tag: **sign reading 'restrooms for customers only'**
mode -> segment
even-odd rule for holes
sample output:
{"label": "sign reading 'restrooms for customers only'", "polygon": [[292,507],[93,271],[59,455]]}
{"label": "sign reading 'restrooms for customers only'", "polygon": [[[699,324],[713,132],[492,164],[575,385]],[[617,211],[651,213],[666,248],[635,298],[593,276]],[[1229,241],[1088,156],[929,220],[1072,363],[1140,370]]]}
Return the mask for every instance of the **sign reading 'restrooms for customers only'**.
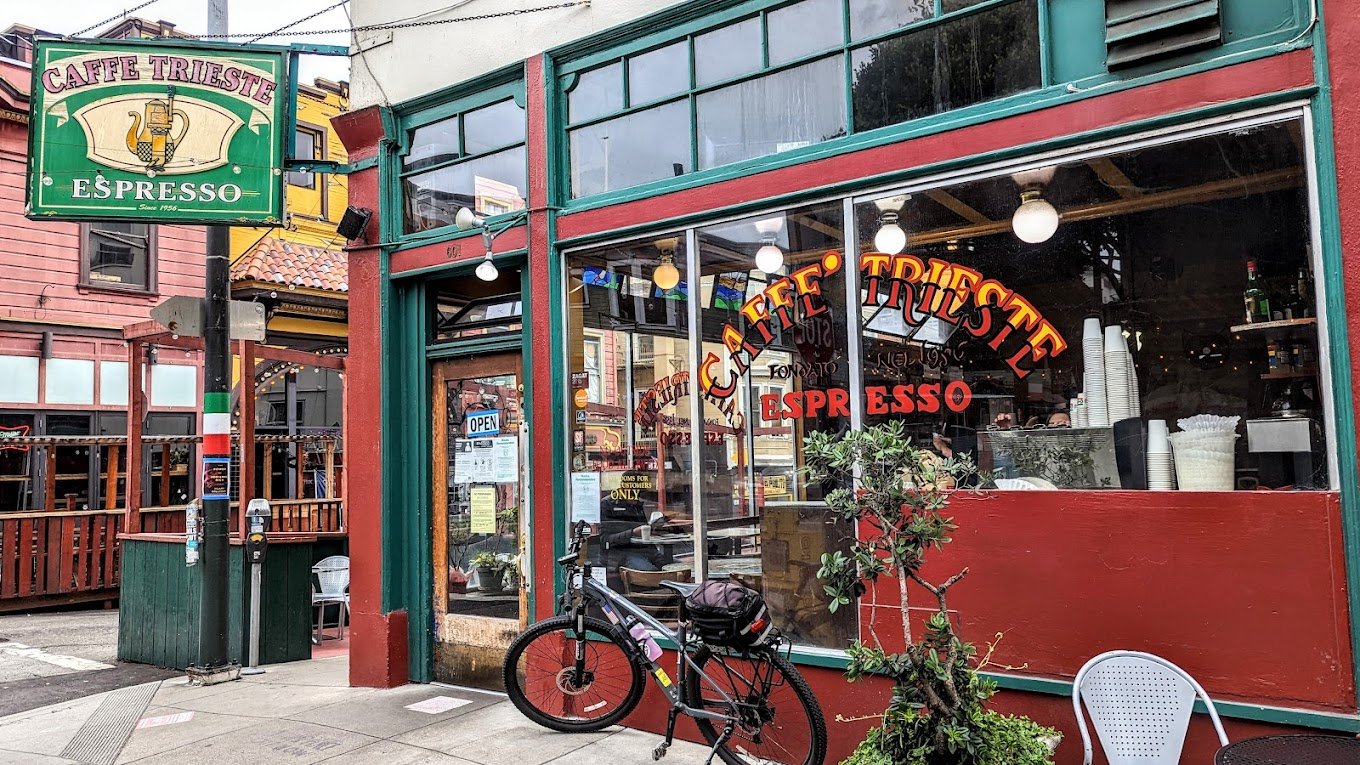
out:
{"label": "sign reading 'restrooms for customers only'", "polygon": [[139,220],[182,223],[271,224],[281,221],[283,201],[283,130],[287,95],[285,54],[239,47],[190,43],[161,44],[142,41],[71,41],[38,39],[34,54],[27,199],[29,218],[61,220]]}

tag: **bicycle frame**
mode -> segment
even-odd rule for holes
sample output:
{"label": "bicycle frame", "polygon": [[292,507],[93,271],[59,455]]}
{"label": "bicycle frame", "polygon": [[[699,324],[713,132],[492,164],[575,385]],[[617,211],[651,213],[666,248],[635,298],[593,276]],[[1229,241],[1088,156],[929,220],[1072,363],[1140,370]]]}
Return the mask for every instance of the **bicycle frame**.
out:
{"label": "bicycle frame", "polygon": [[[599,604],[609,622],[620,631],[623,644],[632,661],[644,667],[651,679],[669,699],[674,710],[691,717],[722,721],[729,724],[737,723],[739,719],[732,716],[690,707],[684,700],[689,667],[693,668],[702,681],[719,694],[724,702],[735,707],[736,702],[690,658],[688,647],[688,635],[683,621],[677,630],[672,630],[623,596],[590,577],[588,567],[573,570],[573,576],[581,576],[580,597],[571,599],[572,613],[580,630],[587,605],[593,602]],[[624,626],[624,621],[619,612],[626,614],[677,645],[677,681],[672,683],[659,664],[648,659]],[[575,589],[576,585],[569,580],[569,588]],[[585,658],[578,655],[578,661]]]}

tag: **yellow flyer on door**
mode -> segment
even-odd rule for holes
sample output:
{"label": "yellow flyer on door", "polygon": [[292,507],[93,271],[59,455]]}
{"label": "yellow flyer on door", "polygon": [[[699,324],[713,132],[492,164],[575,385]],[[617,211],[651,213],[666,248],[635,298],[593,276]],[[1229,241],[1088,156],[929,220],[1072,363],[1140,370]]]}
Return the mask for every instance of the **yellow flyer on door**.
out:
{"label": "yellow flyer on door", "polygon": [[471,533],[478,534],[492,534],[496,533],[495,488],[488,486],[473,486],[470,492],[470,509],[471,513],[470,528]]}

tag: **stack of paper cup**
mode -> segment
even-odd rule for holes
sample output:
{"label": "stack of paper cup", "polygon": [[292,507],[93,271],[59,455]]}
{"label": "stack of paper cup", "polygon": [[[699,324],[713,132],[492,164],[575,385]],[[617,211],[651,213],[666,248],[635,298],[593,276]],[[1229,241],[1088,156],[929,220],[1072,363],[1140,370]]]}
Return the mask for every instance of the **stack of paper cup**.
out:
{"label": "stack of paper cup", "polygon": [[1125,357],[1125,361],[1127,368],[1129,391],[1129,402],[1132,417],[1141,417],[1141,400],[1136,371],[1131,353],[1126,348]]}
{"label": "stack of paper cup", "polygon": [[1172,490],[1176,487],[1167,422],[1163,420],[1148,420],[1147,449],[1146,453],[1148,488],[1152,490]]}
{"label": "stack of paper cup", "polygon": [[1130,403],[1130,377],[1128,369],[1128,353],[1120,324],[1105,327],[1103,344],[1106,382],[1107,408],[1110,425],[1133,416]]}
{"label": "stack of paper cup", "polygon": [[1086,398],[1087,422],[1089,426],[1095,427],[1108,426],[1110,422],[1107,404],[1104,346],[1104,338],[1099,318],[1085,319],[1083,330],[1084,387]]}

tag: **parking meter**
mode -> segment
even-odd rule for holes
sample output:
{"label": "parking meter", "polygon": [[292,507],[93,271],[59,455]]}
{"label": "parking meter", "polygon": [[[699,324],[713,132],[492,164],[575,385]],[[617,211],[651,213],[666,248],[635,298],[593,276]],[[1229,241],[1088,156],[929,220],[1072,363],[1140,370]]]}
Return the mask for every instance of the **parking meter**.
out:
{"label": "parking meter", "polygon": [[269,520],[272,516],[268,500],[260,498],[250,500],[246,510],[247,532],[245,543],[245,551],[247,560],[251,565],[250,621],[248,666],[242,669],[242,674],[259,674],[264,672],[258,665],[261,590],[262,582],[262,565],[265,559],[268,541],[265,529]]}

